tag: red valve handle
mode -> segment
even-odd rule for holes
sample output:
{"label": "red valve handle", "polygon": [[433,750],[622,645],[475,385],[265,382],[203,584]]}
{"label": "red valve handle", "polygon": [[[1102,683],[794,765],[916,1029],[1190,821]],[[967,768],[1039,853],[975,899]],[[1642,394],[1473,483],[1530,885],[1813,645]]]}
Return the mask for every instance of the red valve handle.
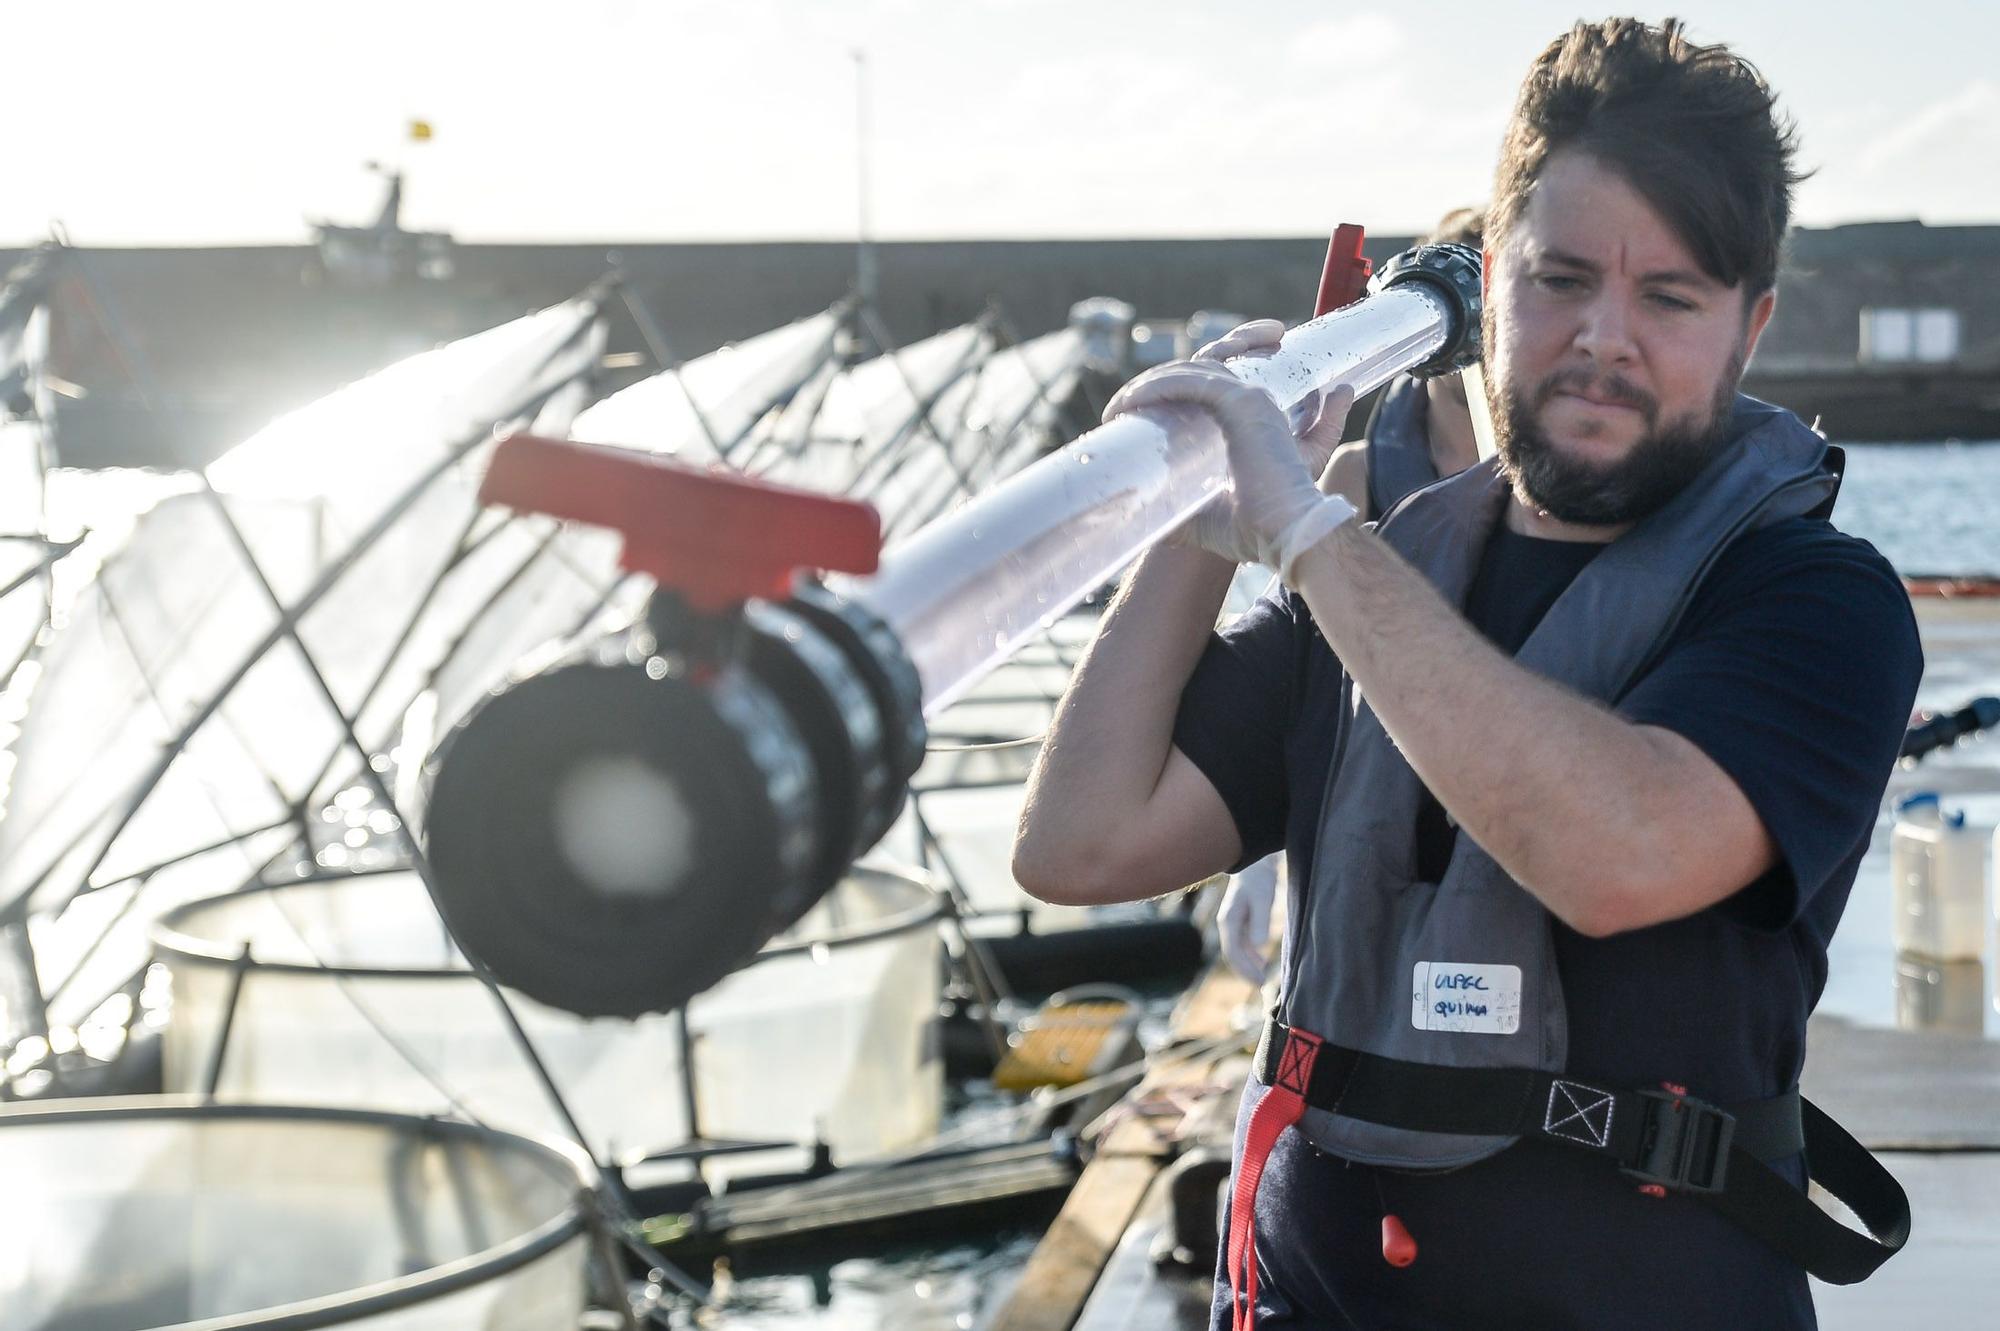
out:
{"label": "red valve handle", "polygon": [[1328,248],[1313,316],[1318,317],[1358,300],[1364,295],[1373,272],[1373,263],[1362,254],[1365,230],[1361,225],[1343,223],[1336,228]]}
{"label": "red valve handle", "polygon": [[881,520],[872,505],[750,478],[718,466],[701,468],[623,449],[518,434],[502,441],[494,452],[478,495],[483,502],[613,529],[625,535],[621,564],[677,591],[694,611],[712,613],[730,609],[752,597],[779,599],[790,595],[793,575],[802,568],[864,574],[876,571],[882,541]]}

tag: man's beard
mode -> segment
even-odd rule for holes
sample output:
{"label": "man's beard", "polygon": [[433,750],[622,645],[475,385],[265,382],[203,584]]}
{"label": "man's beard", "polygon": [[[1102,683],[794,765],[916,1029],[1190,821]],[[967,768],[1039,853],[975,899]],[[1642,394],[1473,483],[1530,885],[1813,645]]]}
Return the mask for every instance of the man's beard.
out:
{"label": "man's beard", "polygon": [[[1535,387],[1531,401],[1504,387],[1496,396],[1492,415],[1500,470],[1522,502],[1561,521],[1580,525],[1607,526],[1633,523],[1659,509],[1694,480],[1722,447],[1744,358],[1740,347],[1726,369],[1705,418],[1681,417],[1661,426],[1657,399],[1616,373],[1575,369],[1555,372]],[[1537,426],[1539,413],[1558,393],[1587,393],[1638,410],[1646,429],[1622,458],[1607,465],[1582,461],[1559,450]]]}

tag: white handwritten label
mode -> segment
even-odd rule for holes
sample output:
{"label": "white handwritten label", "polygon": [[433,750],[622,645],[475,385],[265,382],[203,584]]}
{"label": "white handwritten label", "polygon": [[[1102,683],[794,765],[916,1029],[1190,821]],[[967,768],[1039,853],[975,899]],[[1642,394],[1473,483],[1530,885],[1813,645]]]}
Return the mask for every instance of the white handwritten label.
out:
{"label": "white handwritten label", "polygon": [[1512,965],[1445,962],[1417,962],[1414,967],[1412,987],[1412,1022],[1419,1030],[1507,1035],[1518,1031],[1520,1024],[1522,981],[1520,968]]}

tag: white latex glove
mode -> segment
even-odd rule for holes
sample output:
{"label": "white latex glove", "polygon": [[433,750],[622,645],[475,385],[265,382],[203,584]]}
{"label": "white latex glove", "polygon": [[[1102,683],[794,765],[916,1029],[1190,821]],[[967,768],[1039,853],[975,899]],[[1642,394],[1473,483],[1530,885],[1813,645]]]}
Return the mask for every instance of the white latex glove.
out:
{"label": "white latex glove", "polygon": [[[1317,483],[1343,440],[1344,425],[1352,400],[1350,395],[1336,403],[1323,396],[1311,424],[1298,438],[1300,456]],[[1199,361],[1224,361],[1240,357],[1267,358],[1279,348],[1285,329],[1281,320],[1260,318],[1238,325],[1222,337],[1205,345],[1195,352],[1193,359]]]}
{"label": "white latex glove", "polygon": [[[1286,415],[1266,390],[1246,383],[1217,362],[1197,360],[1167,364],[1143,373],[1119,390],[1106,407],[1106,418],[1142,408],[1199,407],[1216,419],[1227,445],[1231,486],[1183,529],[1182,538],[1235,562],[1263,562],[1291,586],[1297,560],[1336,528],[1356,516],[1356,509],[1340,497],[1320,493]],[[1343,388],[1327,398],[1310,433],[1315,452],[1328,431],[1337,435],[1353,396]]]}
{"label": "white latex glove", "polygon": [[1224,892],[1217,918],[1220,951],[1239,975],[1257,985],[1263,985],[1268,975],[1267,951],[1278,882],[1279,855],[1274,853],[1232,876]]}

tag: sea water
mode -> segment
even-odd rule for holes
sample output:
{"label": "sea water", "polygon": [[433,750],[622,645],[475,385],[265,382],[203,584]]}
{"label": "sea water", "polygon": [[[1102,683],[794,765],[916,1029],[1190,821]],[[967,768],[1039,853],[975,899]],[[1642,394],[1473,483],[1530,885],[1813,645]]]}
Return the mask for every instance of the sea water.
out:
{"label": "sea water", "polygon": [[1846,472],[1834,519],[1839,528],[1870,541],[1904,573],[2000,573],[2000,442],[1950,443],[1845,446]]}

